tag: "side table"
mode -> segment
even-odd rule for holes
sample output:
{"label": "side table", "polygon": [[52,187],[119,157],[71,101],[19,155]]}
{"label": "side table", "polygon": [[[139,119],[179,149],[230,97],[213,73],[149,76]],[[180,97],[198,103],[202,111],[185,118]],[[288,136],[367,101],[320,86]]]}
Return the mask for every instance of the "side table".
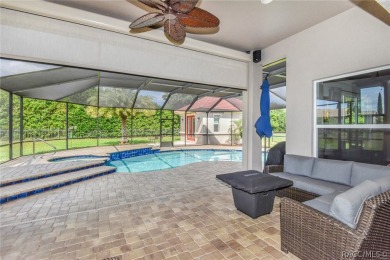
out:
{"label": "side table", "polygon": [[254,170],[249,170],[247,171],[241,171],[227,174],[217,175],[216,178],[231,185],[235,207],[242,212],[253,218],[256,218],[263,215],[271,213],[273,209],[274,200],[277,190],[289,187],[293,185],[292,181],[268,174],[259,172]]}

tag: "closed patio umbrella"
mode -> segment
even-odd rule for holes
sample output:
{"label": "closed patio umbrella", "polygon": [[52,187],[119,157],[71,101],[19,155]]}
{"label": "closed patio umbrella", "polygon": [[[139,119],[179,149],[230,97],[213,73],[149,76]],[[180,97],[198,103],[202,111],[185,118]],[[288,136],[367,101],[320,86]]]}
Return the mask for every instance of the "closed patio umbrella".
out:
{"label": "closed patio umbrella", "polygon": [[260,99],[260,110],[261,114],[258,120],[256,121],[255,126],[257,134],[261,137],[261,138],[265,136],[269,138],[272,136],[272,127],[270,121],[270,101],[269,84],[267,78],[265,78],[261,87],[262,91]]}

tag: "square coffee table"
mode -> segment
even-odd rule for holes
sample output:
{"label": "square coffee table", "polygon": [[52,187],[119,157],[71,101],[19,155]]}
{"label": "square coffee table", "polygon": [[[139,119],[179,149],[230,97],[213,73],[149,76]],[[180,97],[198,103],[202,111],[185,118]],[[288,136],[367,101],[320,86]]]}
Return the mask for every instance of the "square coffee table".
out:
{"label": "square coffee table", "polygon": [[216,178],[231,185],[235,207],[242,212],[253,218],[256,218],[263,215],[271,213],[273,209],[274,200],[277,190],[289,187],[293,185],[292,181],[268,174],[253,170],[246,171],[242,171],[226,174],[217,175]]}

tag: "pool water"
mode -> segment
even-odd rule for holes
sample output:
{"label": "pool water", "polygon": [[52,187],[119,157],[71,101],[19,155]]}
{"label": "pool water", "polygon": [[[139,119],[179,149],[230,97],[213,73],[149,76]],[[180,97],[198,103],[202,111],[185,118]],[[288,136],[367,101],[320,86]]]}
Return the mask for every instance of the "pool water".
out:
{"label": "pool water", "polygon": [[117,167],[117,172],[128,172],[130,173],[152,171],[174,168],[197,162],[214,161],[225,161],[242,162],[242,152],[233,150],[182,150],[180,151],[170,151],[141,156],[115,161],[111,161],[109,165]]}

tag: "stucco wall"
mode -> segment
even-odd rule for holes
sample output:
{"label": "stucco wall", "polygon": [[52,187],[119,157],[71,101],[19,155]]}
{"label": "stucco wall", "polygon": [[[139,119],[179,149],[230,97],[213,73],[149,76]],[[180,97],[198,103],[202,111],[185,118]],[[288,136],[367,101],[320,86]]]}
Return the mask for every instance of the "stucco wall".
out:
{"label": "stucco wall", "polygon": [[[231,117],[231,112],[210,112],[207,119],[207,113],[203,112],[197,112],[195,113],[188,113],[187,115],[195,116],[195,141],[187,140],[187,145],[203,145],[207,144],[214,145],[225,145],[230,144],[230,140],[231,138],[229,130],[231,126],[231,118],[233,121],[242,120],[242,112],[233,112]],[[184,142],[185,128],[186,121],[184,118],[184,114],[180,114],[180,125],[181,141]],[[221,115],[219,123],[219,131],[214,133],[214,114]],[[241,144],[243,140],[239,139],[235,144]],[[208,139],[207,138],[207,129],[209,134]]]}
{"label": "stucco wall", "polygon": [[263,50],[263,65],[282,58],[287,58],[287,144],[287,153],[303,155],[313,155],[313,126],[314,122],[313,115],[313,81],[319,79],[390,64],[390,30],[388,26],[369,14],[358,8],[353,8],[302,32],[288,38]]}

